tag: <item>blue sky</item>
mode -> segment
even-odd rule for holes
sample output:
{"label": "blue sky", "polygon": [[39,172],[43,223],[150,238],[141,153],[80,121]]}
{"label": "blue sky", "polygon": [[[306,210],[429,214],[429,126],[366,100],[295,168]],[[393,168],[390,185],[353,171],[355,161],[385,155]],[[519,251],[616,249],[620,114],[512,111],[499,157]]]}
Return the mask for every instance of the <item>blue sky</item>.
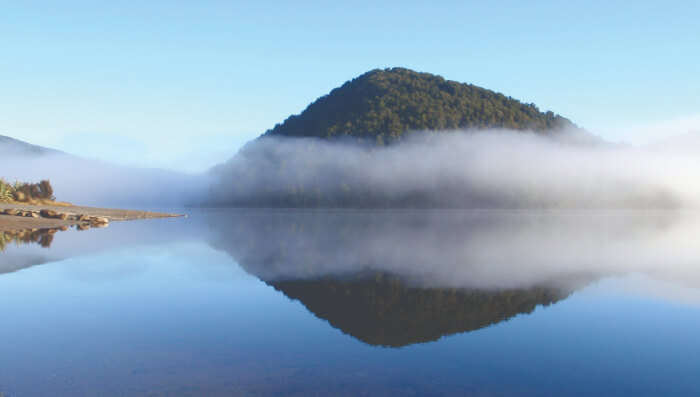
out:
{"label": "blue sky", "polygon": [[152,1],[135,2],[59,1],[2,2],[0,10],[0,133],[77,154],[125,164],[199,171],[233,155],[240,146],[345,81],[376,67],[402,66],[489,88],[563,115],[608,140],[642,143],[666,134],[683,133],[700,126],[700,23],[700,2],[595,1],[577,2],[542,1],[442,2],[438,5],[423,2],[312,2]]}

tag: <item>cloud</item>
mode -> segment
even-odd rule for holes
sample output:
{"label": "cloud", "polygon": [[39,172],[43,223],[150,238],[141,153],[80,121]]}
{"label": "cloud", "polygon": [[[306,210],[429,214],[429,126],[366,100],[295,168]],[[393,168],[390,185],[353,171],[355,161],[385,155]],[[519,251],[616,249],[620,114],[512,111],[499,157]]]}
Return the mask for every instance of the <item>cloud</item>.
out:
{"label": "cloud", "polygon": [[485,131],[455,131],[451,133],[416,133],[401,143],[385,147],[368,146],[350,142],[329,141],[312,138],[284,138],[264,137],[250,143],[228,162],[214,169],[210,201],[222,205],[263,206],[429,207],[480,208],[664,208],[697,207],[700,203],[700,158],[644,148],[606,144],[580,136],[563,134],[552,137],[522,132],[489,130]]}

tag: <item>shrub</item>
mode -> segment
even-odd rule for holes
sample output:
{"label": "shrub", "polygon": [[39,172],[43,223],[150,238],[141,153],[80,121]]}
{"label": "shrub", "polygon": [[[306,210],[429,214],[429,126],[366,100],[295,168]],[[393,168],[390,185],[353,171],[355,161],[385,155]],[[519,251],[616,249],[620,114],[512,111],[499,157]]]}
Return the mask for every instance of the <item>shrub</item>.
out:
{"label": "shrub", "polygon": [[0,202],[20,201],[22,202],[36,200],[55,200],[53,193],[53,189],[48,179],[35,184],[16,182],[12,185],[0,178]]}
{"label": "shrub", "polygon": [[13,200],[14,199],[14,195],[15,189],[9,184],[4,181],[5,180],[0,179],[0,202],[8,202]]}

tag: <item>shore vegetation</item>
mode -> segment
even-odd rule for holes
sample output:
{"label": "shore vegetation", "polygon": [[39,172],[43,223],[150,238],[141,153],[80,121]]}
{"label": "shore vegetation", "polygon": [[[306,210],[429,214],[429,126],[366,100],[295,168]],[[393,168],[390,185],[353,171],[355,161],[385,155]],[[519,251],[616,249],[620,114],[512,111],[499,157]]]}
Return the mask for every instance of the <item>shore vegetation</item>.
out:
{"label": "shore vegetation", "polygon": [[53,188],[48,180],[43,180],[38,183],[29,183],[17,181],[13,183],[10,183],[0,177],[0,202],[7,203],[16,202],[27,203],[51,201],[55,201],[55,198]]}

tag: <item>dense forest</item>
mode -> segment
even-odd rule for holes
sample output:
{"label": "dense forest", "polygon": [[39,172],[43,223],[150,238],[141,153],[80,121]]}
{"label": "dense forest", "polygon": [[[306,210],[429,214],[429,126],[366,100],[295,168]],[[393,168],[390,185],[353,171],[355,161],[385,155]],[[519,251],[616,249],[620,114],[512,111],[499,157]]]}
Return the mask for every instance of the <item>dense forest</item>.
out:
{"label": "dense forest", "polygon": [[380,144],[400,139],[407,131],[504,128],[506,129],[544,131],[576,128],[569,120],[551,112],[542,112],[533,104],[527,104],[499,93],[473,85],[446,80],[440,76],[401,68],[372,70],[342,85],[309,105],[301,114],[291,116],[264,134],[274,136],[311,136],[324,138],[350,136],[364,140],[374,140]]}

